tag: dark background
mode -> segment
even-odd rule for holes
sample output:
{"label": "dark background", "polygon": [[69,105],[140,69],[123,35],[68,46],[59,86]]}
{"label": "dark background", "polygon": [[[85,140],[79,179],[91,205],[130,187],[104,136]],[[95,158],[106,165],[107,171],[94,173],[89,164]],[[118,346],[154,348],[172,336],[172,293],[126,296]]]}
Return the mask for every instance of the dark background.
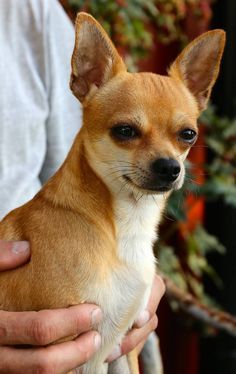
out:
{"label": "dark background", "polygon": [[[207,285],[208,291],[224,309],[236,315],[236,214],[236,210],[226,205],[221,200],[207,205],[206,210],[206,224],[209,231],[217,236],[227,249],[227,253],[223,256],[212,254],[210,260],[223,281],[224,287],[220,289],[215,288],[211,285]],[[218,0],[213,8],[212,28],[223,28],[227,33],[227,42],[220,77],[213,91],[213,104],[216,104],[219,114],[234,118],[236,114],[236,50],[235,46],[236,40],[236,0],[230,0],[224,1]],[[225,334],[221,333],[216,336],[201,339],[200,350],[200,374],[236,374],[236,339]],[[210,162],[210,153],[208,156]]]}

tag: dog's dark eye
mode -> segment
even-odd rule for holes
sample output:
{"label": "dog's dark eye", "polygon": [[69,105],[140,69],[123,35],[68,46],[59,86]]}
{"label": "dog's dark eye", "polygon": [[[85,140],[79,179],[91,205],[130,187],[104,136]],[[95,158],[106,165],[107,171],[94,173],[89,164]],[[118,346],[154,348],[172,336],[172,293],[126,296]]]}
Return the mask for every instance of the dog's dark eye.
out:
{"label": "dog's dark eye", "polygon": [[190,129],[185,129],[179,132],[179,140],[186,142],[190,144],[194,142],[196,138],[197,134],[194,130]]}
{"label": "dog's dark eye", "polygon": [[118,139],[119,140],[128,140],[136,138],[139,134],[137,129],[135,127],[128,125],[118,125],[120,126],[116,126],[111,129],[112,136]]}

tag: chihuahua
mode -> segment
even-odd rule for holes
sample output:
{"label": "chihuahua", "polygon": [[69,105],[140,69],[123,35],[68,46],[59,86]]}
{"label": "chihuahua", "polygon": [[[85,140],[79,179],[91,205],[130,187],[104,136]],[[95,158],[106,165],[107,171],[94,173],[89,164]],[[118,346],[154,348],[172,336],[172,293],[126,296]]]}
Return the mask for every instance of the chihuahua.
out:
{"label": "chihuahua", "polygon": [[75,44],[72,57],[71,90],[83,105],[83,124],[63,165],[31,201],[9,213],[0,224],[0,238],[7,240],[26,240],[30,242],[32,255],[30,262],[18,269],[0,273],[0,308],[9,311],[24,311],[66,307],[84,302],[95,303],[102,308],[104,319],[97,327],[102,337],[102,346],[96,355],[83,366],[82,372],[88,374],[121,373],[139,373],[135,351],[109,365],[104,362],[114,346],[119,343],[147,303],[155,273],[155,258],[151,247],[156,237],[156,230],[169,194],[182,186],[185,174],[184,161],[197,136],[197,118],[205,108],[218,73],[225,42],[225,33],[221,30],[213,30],[202,35],[187,46],[171,66],[167,77],[150,73],[128,73],[125,64],[106,33],[93,17],[83,12],[77,15]]}

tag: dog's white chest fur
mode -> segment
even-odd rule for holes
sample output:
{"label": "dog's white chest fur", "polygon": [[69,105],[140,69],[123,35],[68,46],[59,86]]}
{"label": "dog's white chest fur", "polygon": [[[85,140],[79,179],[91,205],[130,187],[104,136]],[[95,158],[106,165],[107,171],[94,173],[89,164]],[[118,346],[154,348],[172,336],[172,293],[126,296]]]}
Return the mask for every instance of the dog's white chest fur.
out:
{"label": "dog's white chest fur", "polygon": [[147,196],[137,202],[128,200],[119,201],[115,210],[117,238],[117,249],[119,258],[130,268],[136,270],[143,279],[144,282],[148,284],[150,281],[150,276],[153,277],[149,272],[153,273],[155,261],[152,249],[152,244],[156,237],[156,225],[159,219],[157,206],[154,200]]}
{"label": "dog's white chest fur", "polygon": [[97,300],[98,304],[103,305],[104,320],[99,329],[101,333],[103,342],[103,348],[94,360],[88,366],[88,374],[96,367],[98,373],[99,362],[100,364],[111,351],[115,344],[118,344],[124,335],[131,326],[141,311],[145,309],[149,297],[155,271],[155,259],[152,248],[153,241],[156,237],[156,226],[160,218],[160,211],[155,201],[146,195],[142,200],[136,203],[129,200],[119,200],[115,206],[115,219],[117,243],[117,255],[119,259],[120,265],[117,269],[112,272],[104,290],[97,295]]}
{"label": "dog's white chest fur", "polygon": [[[134,290],[133,298],[138,301],[134,314],[131,318],[131,325],[140,312],[145,309],[149,297],[155,271],[155,259],[152,247],[157,235],[156,230],[157,223],[160,218],[160,212],[155,201],[151,196],[146,196],[138,201],[123,200],[118,202],[115,210],[117,237],[117,247],[118,257],[127,268],[129,273],[128,278],[124,277],[125,278],[121,281],[124,294],[131,285]],[[127,292],[127,306],[129,303],[129,292]]]}

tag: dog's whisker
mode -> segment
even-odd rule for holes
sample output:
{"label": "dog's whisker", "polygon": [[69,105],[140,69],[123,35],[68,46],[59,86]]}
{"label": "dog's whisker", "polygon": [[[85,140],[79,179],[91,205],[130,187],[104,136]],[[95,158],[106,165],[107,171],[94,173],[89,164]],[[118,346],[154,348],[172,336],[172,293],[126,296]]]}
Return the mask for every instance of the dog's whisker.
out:
{"label": "dog's whisker", "polygon": [[151,195],[153,200],[159,209],[159,206],[154,196],[155,195]]}
{"label": "dog's whisker", "polygon": [[121,165],[116,163],[113,163],[113,166],[109,167],[112,168],[117,167],[115,168],[119,167],[134,168],[136,168],[136,165],[132,165],[124,164]]}
{"label": "dog's whisker", "polygon": [[190,177],[186,176],[185,175],[185,179],[190,182],[197,185],[201,186],[203,184],[198,181]]}
{"label": "dog's whisker", "polygon": [[123,179],[123,182],[119,191],[118,192],[118,196],[120,194],[125,187],[129,184],[131,183],[127,180]]}
{"label": "dog's whisker", "polygon": [[[104,175],[106,177],[116,174],[120,173],[120,175],[123,175],[125,173],[127,174],[127,170],[125,170],[119,169],[121,170],[116,169],[116,170],[110,172]],[[133,171],[129,172],[131,171],[128,171],[129,173],[133,173]]]}
{"label": "dog's whisker", "polygon": [[104,163],[113,164],[122,163],[124,164],[136,166],[136,164],[125,160],[111,160],[109,161],[104,161]]}
{"label": "dog's whisker", "polygon": [[141,193],[139,199],[138,197],[137,202],[139,202],[144,195],[145,194]]}
{"label": "dog's whisker", "polygon": [[178,158],[182,156],[186,151],[183,151],[183,152],[177,155],[176,157]]}

